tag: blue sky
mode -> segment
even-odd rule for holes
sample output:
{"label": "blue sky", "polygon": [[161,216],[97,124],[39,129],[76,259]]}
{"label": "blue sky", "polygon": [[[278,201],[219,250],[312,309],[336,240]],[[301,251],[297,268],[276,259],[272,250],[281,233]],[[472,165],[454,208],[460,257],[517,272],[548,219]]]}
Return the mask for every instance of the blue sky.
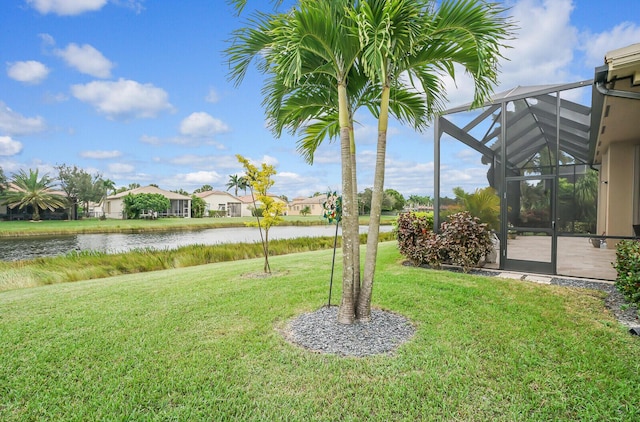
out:
{"label": "blue sky", "polygon": [[[276,165],[277,174],[273,192],[293,197],[340,189],[340,168],[338,144],[328,142],[319,149],[313,167],[305,163],[295,152],[295,139],[287,136],[276,140],[266,128],[261,103],[262,76],[252,71],[237,89],[227,79],[227,66],[222,53],[233,29],[239,27],[250,14],[249,8],[238,18],[224,0],[154,1],[146,0],[3,0],[0,5],[0,166],[8,176],[20,169],[36,169],[54,176],[56,164],[75,165],[113,180],[117,186],[157,184],[163,189],[192,191],[206,183],[223,191],[230,175],[243,172],[234,154]],[[640,17],[637,0],[620,0],[606,4],[591,0],[521,0],[504,2],[520,29],[503,65],[496,93],[516,86],[574,82],[593,78],[593,68],[602,64],[606,51],[640,42]],[[433,130],[421,134],[392,122],[389,133],[386,186],[404,194],[433,195]],[[486,168],[461,145],[452,142],[443,145],[442,194],[450,194],[452,188],[460,185],[468,191],[485,184]],[[364,113],[357,128],[359,190],[372,186],[377,122]],[[472,96],[469,81],[463,77],[455,85],[449,81],[449,107],[467,103]],[[270,10],[269,0],[249,0],[249,4]]]}

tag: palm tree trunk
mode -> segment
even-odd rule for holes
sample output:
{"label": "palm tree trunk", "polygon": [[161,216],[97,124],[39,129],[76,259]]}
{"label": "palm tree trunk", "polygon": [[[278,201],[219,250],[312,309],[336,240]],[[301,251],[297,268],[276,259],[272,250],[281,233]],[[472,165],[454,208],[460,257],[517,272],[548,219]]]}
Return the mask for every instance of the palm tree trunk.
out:
{"label": "palm tree trunk", "polygon": [[357,185],[356,152],[353,125],[353,116],[350,116],[349,122],[350,128],[349,132],[350,136],[350,148],[351,164],[352,186],[353,222],[347,229],[352,240],[353,254],[353,264],[354,278],[353,291],[354,303],[357,304],[360,294],[361,289],[360,266],[360,249],[359,226],[359,205],[358,207]]}
{"label": "palm tree trunk", "polygon": [[388,113],[389,97],[390,91],[389,86],[384,86],[382,93],[379,119],[378,124],[378,138],[374,179],[374,184],[372,192],[371,209],[370,214],[362,289],[359,296],[356,311],[356,316],[359,321],[366,322],[370,320],[371,306],[371,300],[377,256],[381,213],[381,209],[384,193],[385,162],[388,121]]}
{"label": "palm tree trunk", "polygon": [[344,83],[338,83],[338,90],[340,135],[342,170],[342,187],[343,193],[342,216],[343,232],[342,236],[343,260],[342,297],[337,317],[338,322],[344,324],[352,324],[355,319],[355,308],[354,285],[355,278],[354,265],[354,246],[350,228],[353,223],[353,215],[355,210],[357,220],[357,212],[354,208],[353,193],[352,160],[351,153],[352,149],[349,120],[347,91]]}

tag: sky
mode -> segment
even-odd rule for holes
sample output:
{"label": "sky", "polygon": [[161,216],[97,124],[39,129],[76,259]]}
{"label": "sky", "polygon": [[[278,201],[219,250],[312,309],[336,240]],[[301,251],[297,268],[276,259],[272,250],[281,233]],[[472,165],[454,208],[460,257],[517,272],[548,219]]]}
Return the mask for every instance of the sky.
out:
{"label": "sky", "polygon": [[[316,153],[314,165],[309,165],[296,153],[296,138],[285,134],[278,139],[266,128],[261,93],[264,78],[253,68],[238,88],[228,78],[228,66],[223,52],[229,45],[232,31],[244,25],[255,7],[271,12],[272,2],[265,0],[248,0],[249,6],[239,17],[225,0],[1,0],[0,5],[0,167],[8,177],[20,170],[35,169],[56,177],[55,165],[67,164],[114,181],[116,186],[155,184],[164,189],[192,191],[206,184],[224,191],[231,175],[243,173],[235,154],[240,154],[255,162],[273,164],[277,172],[272,192],[290,198],[340,189],[340,155],[338,142],[325,142]],[[605,8],[600,0],[507,0],[503,1],[518,28],[503,61],[496,93],[520,86],[577,82],[593,78],[594,68],[603,64],[607,51],[640,42],[640,15],[637,11],[638,0],[612,0]],[[392,121],[389,128],[385,186],[408,195],[433,195],[433,129],[421,133]],[[458,185],[468,191],[486,185],[486,167],[460,142],[444,142],[442,149],[442,194],[451,196],[451,189]],[[357,115],[356,136],[359,192],[372,185],[377,132],[375,119],[365,113]],[[447,80],[449,108],[470,102],[473,87],[463,75],[455,82]]]}

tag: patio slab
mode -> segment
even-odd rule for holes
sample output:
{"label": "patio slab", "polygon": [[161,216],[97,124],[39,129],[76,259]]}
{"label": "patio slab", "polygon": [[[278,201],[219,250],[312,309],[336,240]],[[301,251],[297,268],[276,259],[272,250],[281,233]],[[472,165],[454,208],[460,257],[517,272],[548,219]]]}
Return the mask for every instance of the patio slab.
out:
{"label": "patio slab", "polygon": [[[557,276],[562,276],[613,281],[618,276],[613,266],[616,258],[615,253],[615,247],[611,241],[607,249],[594,248],[587,238],[577,237],[558,237],[557,258]],[[541,236],[519,236],[515,239],[509,239],[507,247],[509,256],[518,259],[525,259],[535,261],[550,262],[550,238]],[[499,268],[499,258],[496,264],[487,264],[485,268]]]}

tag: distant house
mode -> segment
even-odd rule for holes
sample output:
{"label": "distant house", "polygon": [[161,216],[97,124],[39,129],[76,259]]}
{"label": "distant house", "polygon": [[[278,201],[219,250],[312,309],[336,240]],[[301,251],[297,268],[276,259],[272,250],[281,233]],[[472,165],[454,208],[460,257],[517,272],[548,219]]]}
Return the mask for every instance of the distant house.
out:
{"label": "distant house", "polygon": [[225,191],[211,190],[209,191],[201,192],[194,194],[198,197],[204,200],[206,204],[204,216],[210,215],[209,211],[216,211],[220,213],[226,213],[223,215],[230,217],[240,217],[242,214],[242,203],[239,198]]}
{"label": "distant house", "polygon": [[170,208],[165,211],[158,214],[158,217],[176,217],[191,218],[191,197],[168,191],[150,185],[118,193],[107,197],[105,202],[103,211],[107,218],[121,219],[125,219],[126,215],[124,211],[124,197],[130,194],[138,194],[142,193],[151,194],[161,194],[170,200]]}
{"label": "distant house", "polygon": [[301,211],[308,207],[309,211],[310,211],[308,215],[315,216],[322,216],[324,211],[323,206],[324,202],[328,199],[326,194],[322,194],[311,197],[301,197],[295,198],[289,203],[288,208],[288,215],[301,215]]}
{"label": "distant house", "polygon": [[[260,208],[262,204],[260,201],[256,201],[255,207],[254,205],[253,198],[251,195],[246,195],[237,198],[241,201],[241,216],[245,217],[246,216],[252,216],[252,213],[256,206]],[[281,198],[275,195],[268,195],[276,201],[285,204],[285,211],[287,208],[287,203]]]}
{"label": "distant house", "polygon": [[[34,208],[30,205],[22,209],[17,206],[12,208],[4,204],[4,201],[0,197],[0,220],[32,220]],[[52,211],[45,209],[40,209],[39,215],[41,220],[65,220],[69,218],[67,208],[62,207]],[[50,190],[49,193],[61,197],[66,203],[66,196],[65,192],[57,190]],[[19,191],[18,187],[12,183],[9,183],[7,191]],[[77,211],[74,206],[74,211]]]}

